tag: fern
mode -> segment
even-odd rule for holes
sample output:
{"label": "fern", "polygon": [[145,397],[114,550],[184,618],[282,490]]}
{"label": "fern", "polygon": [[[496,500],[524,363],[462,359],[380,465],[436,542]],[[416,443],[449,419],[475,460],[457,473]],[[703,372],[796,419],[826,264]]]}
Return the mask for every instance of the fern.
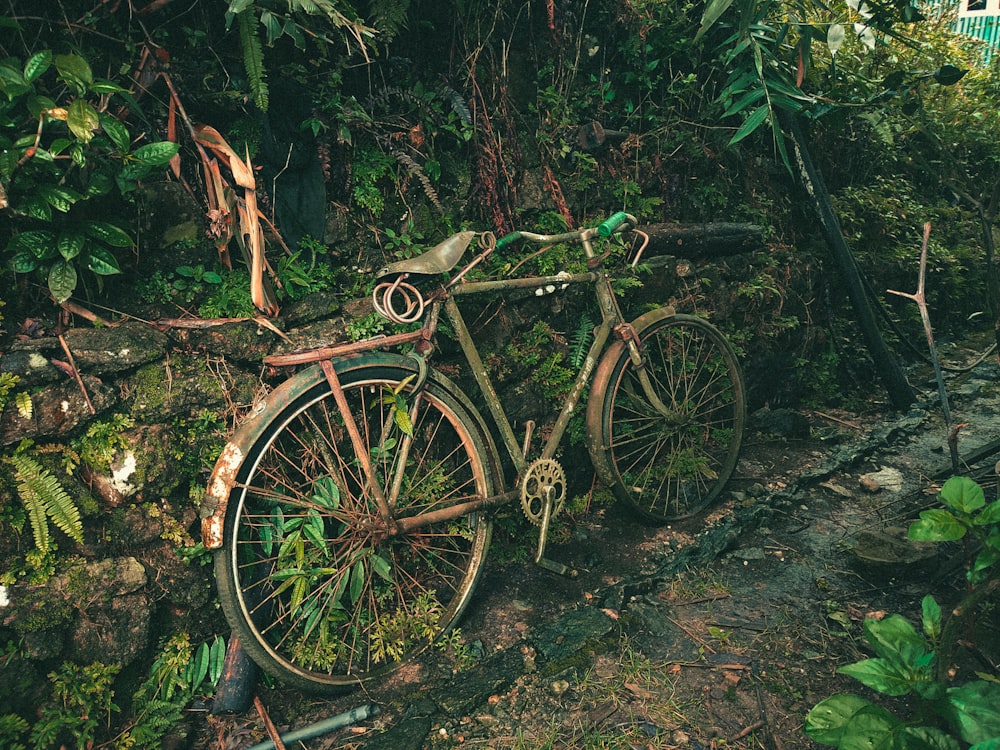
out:
{"label": "fern", "polygon": [[50,519],[55,526],[79,544],[83,542],[83,528],[79,510],[72,498],[61,485],[57,477],[43,467],[31,456],[16,453],[3,459],[14,467],[18,492],[31,524],[36,547],[42,551],[49,551],[53,546],[48,523]]}
{"label": "fern", "polygon": [[421,184],[427,197],[443,217],[446,212],[444,207],[437,193],[433,187],[428,176],[420,165],[408,155],[395,149],[392,149],[392,154],[400,163],[404,165],[409,173],[417,177]]}
{"label": "fern", "polygon": [[16,387],[20,380],[19,376],[13,374],[8,372],[0,372],[0,412],[6,406],[10,392]]}
{"label": "fern", "polygon": [[269,103],[269,91],[267,83],[263,57],[263,49],[258,35],[255,29],[255,18],[253,13],[247,12],[241,12],[237,17],[245,71],[247,75],[253,100],[261,111],[267,111]]}
{"label": "fern", "polygon": [[404,28],[408,9],[410,4],[410,0],[374,0],[371,4],[371,16],[373,20],[373,25],[379,32],[381,39],[386,42],[390,41]]}
{"label": "fern", "polygon": [[15,395],[15,401],[16,407],[21,417],[25,419],[31,419],[33,412],[33,405],[30,394],[26,392],[20,392]]}
{"label": "fern", "polygon": [[589,315],[583,313],[579,324],[572,337],[569,355],[570,362],[573,367],[578,369],[581,368],[585,357],[592,342],[594,325]]}

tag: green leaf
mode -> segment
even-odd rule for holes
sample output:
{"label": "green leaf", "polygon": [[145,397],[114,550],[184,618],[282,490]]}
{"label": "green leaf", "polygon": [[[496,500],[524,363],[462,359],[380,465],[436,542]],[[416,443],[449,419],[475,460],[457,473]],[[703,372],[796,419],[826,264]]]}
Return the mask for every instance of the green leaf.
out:
{"label": "green leaf", "polygon": [[74,229],[69,229],[60,234],[57,241],[57,246],[60,254],[66,261],[70,261],[77,257],[83,249],[86,239],[82,233]]}
{"label": "green leaf", "polygon": [[903,750],[960,750],[961,746],[955,738],[936,728],[923,726],[917,727],[903,727],[895,738],[897,740],[894,746]]}
{"label": "green leaf", "polygon": [[8,246],[8,250],[18,251],[23,250],[30,252],[36,259],[41,260],[51,259],[57,255],[55,234],[47,230],[31,230],[18,234]]}
{"label": "green leaf", "polygon": [[763,123],[767,120],[771,113],[769,106],[765,104],[760,107],[748,116],[736,133],[730,140],[728,145],[734,145],[751,134]]}
{"label": "green leaf", "polygon": [[26,195],[18,205],[19,211],[27,216],[47,222],[50,222],[52,218],[52,210],[51,205],[37,192],[33,195]]}
{"label": "green leaf", "polygon": [[325,535],[325,530],[322,518],[315,511],[311,511],[308,517],[302,528],[304,536],[325,552],[327,545],[327,541]]}
{"label": "green leaf", "polygon": [[134,244],[127,233],[119,227],[109,222],[99,221],[87,221],[83,223],[83,231],[89,236],[99,240],[113,247],[130,247]]}
{"label": "green leaf", "polygon": [[406,435],[412,437],[413,433],[413,427],[411,419],[404,402],[400,399],[397,403],[393,405],[393,415],[394,421],[398,428]]}
{"label": "green leaf", "polygon": [[928,594],[922,599],[922,626],[924,634],[934,642],[940,636],[942,619],[941,618],[941,609],[934,597]]}
{"label": "green leaf", "polygon": [[372,552],[370,555],[373,571],[381,578],[385,581],[391,583],[391,566],[389,561],[379,555]]}
{"label": "green leaf", "polygon": [[187,687],[191,690],[195,690],[201,685],[208,673],[210,648],[207,643],[201,643],[189,664],[189,673],[186,675],[187,679]]}
{"label": "green leaf", "polygon": [[37,188],[38,193],[54,208],[63,213],[68,213],[73,204],[80,200],[83,197],[75,191],[56,185],[42,185]]}
{"label": "green leaf", "polygon": [[119,152],[123,154],[128,153],[131,143],[131,139],[128,130],[121,122],[107,114],[101,113],[99,116],[100,123],[102,128],[117,148]]}
{"label": "green leaf", "polygon": [[128,91],[121,86],[110,81],[98,79],[88,87],[90,92],[98,94],[110,94],[123,93]]}
{"label": "green leaf", "polygon": [[844,730],[839,746],[840,750],[873,750],[873,748],[883,748],[887,750],[894,747],[893,736],[902,726],[900,720],[888,711],[878,706],[868,705],[860,709],[852,716]]}
{"label": "green leaf", "polygon": [[913,669],[920,667],[929,652],[926,642],[907,619],[896,613],[879,620],[872,618],[866,619],[863,625],[865,638],[879,656],[894,663],[900,668]]}
{"label": "green leaf", "polygon": [[9,65],[0,64],[0,90],[7,94],[8,100],[12,100],[28,92],[31,88],[20,70]]}
{"label": "green leaf", "polygon": [[227,647],[225,640],[220,636],[216,636],[210,649],[209,680],[212,686],[216,685],[224,670],[225,658]]}
{"label": "green leaf", "polygon": [[93,75],[89,64],[83,57],[73,54],[65,54],[56,56],[54,61],[60,77],[78,96],[82,95],[93,82]]}
{"label": "green leaf", "polygon": [[958,68],[952,65],[947,64],[942,66],[935,72],[934,77],[937,82],[942,85],[954,85],[965,76],[968,70]]}
{"label": "green leaf", "polygon": [[703,13],[700,27],[693,40],[696,41],[708,31],[732,4],[733,0],[710,0]]}
{"label": "green leaf", "polygon": [[77,272],[73,264],[64,260],[60,259],[51,266],[48,277],[48,288],[57,304],[61,304],[70,298],[77,285]]}
{"label": "green leaf", "polygon": [[109,193],[114,186],[114,181],[107,173],[100,171],[95,171],[90,174],[86,181],[86,189],[85,194],[87,198]]}
{"label": "green leaf", "polygon": [[955,511],[971,514],[986,504],[983,490],[974,480],[963,476],[955,476],[948,479],[943,486],[939,494],[939,499],[947,507]]}
{"label": "green leaf", "polygon": [[87,265],[88,269],[99,276],[115,275],[121,273],[121,270],[117,260],[111,252],[105,248],[97,246],[91,246],[89,250],[89,257]]}
{"label": "green leaf", "polygon": [[763,86],[751,90],[744,94],[737,100],[730,105],[723,115],[725,117],[737,114],[745,110],[752,104],[765,97],[767,93]]}
{"label": "green leaf", "polygon": [[69,128],[77,138],[85,143],[89,143],[100,124],[97,111],[85,99],[77,98],[70,105],[67,110],[67,124]]}
{"label": "green leaf", "polygon": [[910,675],[891,661],[879,658],[863,660],[840,668],[836,672],[852,677],[867,686],[884,694],[894,696],[906,695],[912,691],[914,681]]}
{"label": "green leaf", "polygon": [[920,520],[913,522],[908,529],[908,539],[915,541],[928,541],[937,542],[958,540],[965,536],[967,529],[952,513],[944,509],[931,508],[920,512]]}
{"label": "green leaf", "polygon": [[33,254],[26,250],[22,250],[14,254],[9,261],[9,266],[14,272],[23,274],[33,272],[38,266],[38,261]]}
{"label": "green leaf", "polygon": [[366,577],[364,564],[363,560],[358,560],[352,568],[350,584],[350,600],[352,604],[357,604],[363,592]]}
{"label": "green leaf", "polygon": [[981,743],[1000,738],[1000,683],[976,680],[958,687],[948,689],[946,702],[942,712],[965,741],[969,743]]}
{"label": "green leaf", "polygon": [[814,740],[824,745],[833,745],[840,748],[846,730],[850,725],[852,720],[859,712],[872,707],[872,703],[859,696],[849,694],[835,695],[816,704],[806,716],[805,732]]}
{"label": "green leaf", "polygon": [[312,498],[313,502],[324,507],[335,509],[339,508],[340,494],[339,488],[332,477],[327,476],[317,480],[314,485],[314,493]]}
{"label": "green leaf", "polygon": [[35,81],[47,71],[51,65],[53,60],[53,55],[51,50],[44,50],[33,55],[27,61],[24,66],[24,77],[26,81],[31,82]]}
{"label": "green leaf", "polygon": [[982,548],[974,559],[970,573],[976,575],[980,574],[984,571],[991,567],[1000,560],[1000,550],[994,545],[990,544]]}
{"label": "green leaf", "polygon": [[144,145],[135,151],[132,156],[141,164],[148,167],[167,165],[179,149],[179,144],[167,141],[161,141]]}
{"label": "green leaf", "polygon": [[977,526],[1000,524],[1000,501],[994,501],[988,505],[979,513],[973,519],[973,524]]}

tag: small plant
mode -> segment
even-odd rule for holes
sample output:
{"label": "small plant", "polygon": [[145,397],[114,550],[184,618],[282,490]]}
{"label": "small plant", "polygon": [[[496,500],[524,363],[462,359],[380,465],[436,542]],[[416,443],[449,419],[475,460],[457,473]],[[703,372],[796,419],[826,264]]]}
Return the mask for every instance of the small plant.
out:
{"label": "small plant", "polygon": [[198,694],[212,692],[223,671],[226,648],[225,640],[218,636],[209,644],[203,642],[195,648],[186,632],[181,632],[173,636],[165,643],[146,680],[133,695],[133,705],[137,711],[125,729],[115,740],[116,747],[158,747],[162,738],[179,722],[186,706]]}
{"label": "small plant", "polygon": [[346,329],[346,334],[351,341],[358,341],[374,337],[385,332],[387,325],[387,320],[375,312],[372,312],[364,317],[354,320],[347,324]]}
{"label": "small plant", "polygon": [[118,451],[128,449],[130,442],[123,432],[135,426],[134,420],[129,416],[122,414],[116,414],[108,420],[95,421],[88,428],[84,436],[80,437],[75,446],[83,463],[99,471],[108,471]]}
{"label": "small plant", "polygon": [[195,291],[199,291],[204,284],[217,285],[222,283],[222,277],[216,272],[205,268],[201,263],[195,266],[180,266],[175,269],[176,273],[180,278],[174,280],[173,287],[180,291],[190,290]]}
{"label": "small plant", "polygon": [[77,288],[82,270],[92,272],[100,286],[102,277],[121,273],[113,250],[133,246],[132,238],[115,223],[91,218],[88,203],[111,193],[115,186],[122,195],[134,190],[139,180],[166,166],[177,152],[178,144],[167,142],[148,143],[133,150],[133,139],[125,125],[107,112],[109,98],[117,95],[130,102],[125,89],[110,81],[95,78],[88,61],[78,54],[57,54],[44,49],[22,61],[11,57],[0,62],[0,89],[5,95],[0,101],[0,208],[8,211],[13,219],[0,233],[8,267],[16,273],[40,276],[56,303],[65,303]]}
{"label": "small plant", "polygon": [[165,643],[147,678],[131,697],[136,712],[117,735],[110,739],[113,714],[118,713],[113,685],[121,667],[95,662],[86,666],[65,662],[60,669],[48,675],[53,687],[51,700],[41,707],[34,725],[30,726],[24,718],[15,714],[0,715],[0,746],[10,749],[72,747],[82,750],[98,747],[135,748],[160,747],[162,738],[178,724],[185,708],[196,695],[212,692],[223,670],[226,642],[220,637],[195,647],[188,634],[183,632],[174,635]]}
{"label": "small plant", "polygon": [[314,292],[332,289],[335,285],[336,272],[328,257],[329,248],[318,240],[305,236],[299,242],[298,249],[292,254],[283,256],[277,263],[277,276],[282,296],[295,299]]}
{"label": "small plant", "polygon": [[101,726],[110,727],[112,713],[121,710],[113,701],[114,695],[112,684],[119,670],[118,666],[96,662],[85,666],[65,662],[58,671],[48,674],[53,686],[53,701],[42,708],[38,719],[31,732],[31,738],[36,748],[68,746],[67,740],[72,737],[73,745],[80,750],[92,747]]}
{"label": "small plant", "polygon": [[24,441],[12,455],[3,457],[3,461],[13,467],[17,490],[31,526],[37,551],[43,556],[55,548],[49,525],[50,520],[61,531],[78,543],[83,543],[83,528],[79,508],[54,474],[43,466],[29,451],[32,447],[30,442]]}
{"label": "small plant", "polygon": [[939,498],[944,507],[924,510],[910,527],[908,536],[915,541],[950,541],[971,537],[976,543],[968,547],[967,572],[969,590],[945,623],[940,606],[930,594],[922,600],[922,633],[901,615],[893,614],[881,620],[869,618],[864,621],[864,637],[877,656],[838,669],[885,696],[915,695],[918,700],[916,718],[907,722],[865,698],[852,694],[835,695],[820,702],[807,714],[805,732],[815,741],[846,750],[857,748],[884,748],[888,750],[989,750],[1000,746],[1000,682],[994,674],[953,686],[952,652],[957,644],[959,625],[1000,583],[994,564],[1000,559],[1000,500],[987,504],[981,487],[967,477],[953,477],[943,485]]}

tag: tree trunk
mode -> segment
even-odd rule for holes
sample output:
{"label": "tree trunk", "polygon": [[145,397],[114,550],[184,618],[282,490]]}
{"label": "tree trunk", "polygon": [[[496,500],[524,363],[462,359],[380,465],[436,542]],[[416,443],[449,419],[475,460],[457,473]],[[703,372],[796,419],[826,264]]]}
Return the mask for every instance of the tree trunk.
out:
{"label": "tree trunk", "polygon": [[649,236],[649,244],[642,257],[661,255],[679,256],[689,259],[706,259],[759,251],[766,249],[762,240],[763,230],[761,226],[744,223],[715,222],[703,224],[687,224],[665,223],[643,225],[637,228]]}
{"label": "tree trunk", "polygon": [[818,215],[825,234],[827,243],[843,276],[861,333],[894,408],[901,410],[910,406],[915,400],[914,394],[898,362],[888,348],[879,330],[855,260],[844,238],[840,224],[833,210],[829,195],[820,173],[813,164],[809,150],[798,122],[794,115],[782,113],[781,117],[784,127],[791,135],[795,158],[801,181]]}

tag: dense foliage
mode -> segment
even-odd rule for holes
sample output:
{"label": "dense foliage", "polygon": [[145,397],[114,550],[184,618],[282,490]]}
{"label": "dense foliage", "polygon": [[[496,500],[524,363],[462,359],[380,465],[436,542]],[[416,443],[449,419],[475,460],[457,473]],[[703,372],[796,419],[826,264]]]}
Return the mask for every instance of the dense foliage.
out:
{"label": "dense foliage", "polygon": [[[882,291],[914,287],[922,225],[932,223],[928,301],[937,328],[960,333],[982,320],[997,292],[990,276],[1000,190],[1000,79],[997,62],[984,66],[977,46],[950,33],[947,19],[924,18],[909,1],[833,4],[755,0],[499,3],[480,0],[233,0],[229,3],[125,0],[9,0],[0,10],[0,278],[5,336],[39,318],[58,323],[62,312],[104,306],[152,316],[177,307],[209,317],[246,317],[321,290],[352,298],[367,292],[369,269],[416,254],[455,230],[471,227],[504,233],[515,227],[554,230],[625,208],[648,223],[738,221],[764,226],[768,251],[684,266],[663,293],[683,311],[711,315],[746,353],[753,405],[835,401],[872,373],[854,346],[855,327],[792,168],[781,118],[791,113],[802,123],[832,194],[837,215],[878,304],[886,305],[899,345],[918,335],[918,311]],[[79,537],[79,500],[61,485],[130,427],[120,420],[104,430],[81,430],[73,446],[9,448],[0,464],[0,534],[13,530],[22,544],[3,574],[41,581],[60,567],[51,524],[68,554]],[[50,665],[53,697],[32,737],[84,743],[130,733],[151,745],[179,710],[163,684],[187,698],[205,686],[206,651],[172,638],[137,695],[165,699],[154,726],[114,727],[113,668]],[[509,345],[527,361],[553,361],[536,387],[548,398],[568,377],[554,327],[519,333]],[[174,188],[203,213],[193,229],[158,216]],[[211,413],[180,425],[202,453],[218,443],[219,419]],[[31,394],[0,372],[0,406],[31,412]],[[0,716],[0,740],[30,736],[24,719]],[[369,336],[380,323],[360,319],[350,332]],[[229,260],[230,238],[246,255]],[[74,710],[94,723],[73,727]],[[521,259],[497,258],[499,271]]]}

